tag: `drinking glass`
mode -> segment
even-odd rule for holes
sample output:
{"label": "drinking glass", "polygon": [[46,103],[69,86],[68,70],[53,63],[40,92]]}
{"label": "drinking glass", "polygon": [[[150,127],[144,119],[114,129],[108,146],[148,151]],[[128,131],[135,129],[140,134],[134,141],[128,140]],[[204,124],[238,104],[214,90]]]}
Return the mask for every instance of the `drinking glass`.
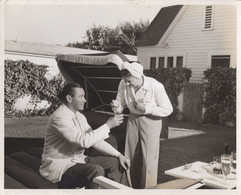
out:
{"label": "drinking glass", "polygon": [[213,173],[217,174],[221,174],[222,173],[221,164],[221,157],[219,156],[214,156],[213,159],[214,160],[210,163],[213,171]]}
{"label": "drinking glass", "polygon": [[236,174],[236,152],[231,152],[231,162],[232,160],[231,165],[232,169],[231,170],[232,173]]}
{"label": "drinking glass", "polygon": [[227,154],[223,154],[222,156],[221,154],[221,158],[222,172],[224,181],[226,181],[226,179],[228,175],[229,173],[230,175],[231,165],[231,155]]}
{"label": "drinking glass", "polygon": [[213,159],[213,161],[219,164],[221,163],[221,159],[220,156],[214,156]]}

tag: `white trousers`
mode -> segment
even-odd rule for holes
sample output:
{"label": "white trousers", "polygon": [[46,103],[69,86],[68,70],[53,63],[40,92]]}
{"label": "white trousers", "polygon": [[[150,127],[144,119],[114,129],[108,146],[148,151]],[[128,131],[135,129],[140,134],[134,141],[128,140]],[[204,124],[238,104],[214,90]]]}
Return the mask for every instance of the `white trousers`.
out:
{"label": "white trousers", "polygon": [[130,113],[127,125],[127,129],[125,149],[125,155],[131,160],[130,174],[132,186],[134,188],[139,189],[151,187],[157,185],[158,169],[159,152],[160,144],[160,136],[162,125],[162,121],[160,117],[156,117],[147,115],[142,115],[142,116]]}

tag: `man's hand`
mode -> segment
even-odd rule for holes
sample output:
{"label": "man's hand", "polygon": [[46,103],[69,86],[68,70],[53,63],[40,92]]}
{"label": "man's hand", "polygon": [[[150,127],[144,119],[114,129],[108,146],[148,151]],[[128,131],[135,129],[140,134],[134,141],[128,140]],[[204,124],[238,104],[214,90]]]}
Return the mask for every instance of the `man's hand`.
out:
{"label": "man's hand", "polygon": [[124,114],[117,114],[119,115],[114,115],[116,116],[112,117],[109,119],[108,120],[106,123],[107,126],[111,129],[118,126],[122,123],[124,118],[123,115]]}
{"label": "man's hand", "polygon": [[119,154],[118,159],[121,165],[125,170],[129,169],[130,165],[130,160],[126,157],[121,154]]}
{"label": "man's hand", "polygon": [[141,100],[134,102],[132,103],[134,108],[139,111],[143,113],[145,113],[145,103],[144,105],[143,101],[139,101]]}

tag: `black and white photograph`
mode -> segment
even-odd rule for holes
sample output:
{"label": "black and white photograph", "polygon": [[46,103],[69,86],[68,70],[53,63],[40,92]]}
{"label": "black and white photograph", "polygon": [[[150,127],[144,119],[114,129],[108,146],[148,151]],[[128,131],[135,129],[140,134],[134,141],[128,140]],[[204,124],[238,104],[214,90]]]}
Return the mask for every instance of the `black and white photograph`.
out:
{"label": "black and white photograph", "polygon": [[227,1],[142,1],[138,0],[128,1],[43,1],[33,0],[23,1],[1,0],[1,7],[1,76],[1,114],[2,172],[1,187],[5,194],[28,194],[33,190],[37,193],[67,194],[72,193],[138,193],[142,192],[158,194],[183,193],[240,194],[240,152],[238,111],[240,88],[238,81],[239,70],[241,6],[240,1],[231,0]]}

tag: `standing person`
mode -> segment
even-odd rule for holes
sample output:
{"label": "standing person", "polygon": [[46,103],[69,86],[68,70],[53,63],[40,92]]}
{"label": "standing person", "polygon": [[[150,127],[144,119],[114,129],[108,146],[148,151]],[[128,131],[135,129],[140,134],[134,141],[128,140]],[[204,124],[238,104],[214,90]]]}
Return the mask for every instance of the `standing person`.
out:
{"label": "standing person", "polygon": [[[59,95],[63,103],[50,117],[48,121],[43,153],[40,169],[40,173],[44,178],[53,183],[57,183],[59,188],[73,188],[85,186],[88,189],[94,189],[99,187],[93,182],[93,178],[100,175],[109,177],[109,178],[126,185],[127,181],[123,172],[118,165],[120,165],[126,170],[129,166],[129,160],[104,140],[109,137],[110,129],[120,125],[123,120],[123,116],[116,116],[111,118],[103,125],[93,131],[89,125],[84,115],[79,112],[79,111],[84,109],[85,99],[85,93],[83,87],[76,83],[71,83],[64,86],[62,93]],[[99,151],[109,156],[90,157],[85,155],[85,150],[90,147],[93,147]]]}
{"label": "standing person", "polygon": [[116,113],[121,113],[125,107],[128,107],[130,112],[128,120],[127,127],[125,150],[125,154],[131,161],[130,172],[132,187],[137,188],[147,188],[157,184],[159,152],[159,142],[162,125],[162,118],[171,114],[173,110],[171,103],[162,84],[153,78],[149,77],[143,75],[143,66],[136,62],[130,63],[125,61],[120,68],[123,79],[120,82],[117,95],[116,100],[112,100],[111,106],[113,111]]}

